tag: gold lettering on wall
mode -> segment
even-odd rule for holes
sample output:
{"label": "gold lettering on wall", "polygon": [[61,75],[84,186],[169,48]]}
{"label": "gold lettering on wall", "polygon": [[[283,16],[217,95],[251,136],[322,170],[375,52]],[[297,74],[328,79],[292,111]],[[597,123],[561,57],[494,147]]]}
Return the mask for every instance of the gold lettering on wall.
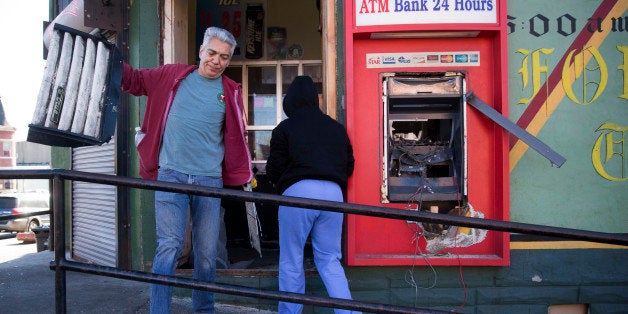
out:
{"label": "gold lettering on wall", "polygon": [[617,50],[622,53],[623,58],[623,62],[617,67],[619,70],[623,72],[623,92],[619,97],[619,98],[628,99],[628,46],[617,46]]}
{"label": "gold lettering on wall", "polygon": [[[626,157],[625,153],[626,151],[626,133],[628,129],[628,126],[620,126],[612,122],[608,122],[601,125],[596,131],[604,132],[598,138],[595,143],[591,155],[593,166],[600,176],[611,181],[624,181],[628,180],[625,173]],[[612,160],[614,160],[616,166],[612,169],[613,174],[609,174],[606,165]]]}
{"label": "gold lettering on wall", "polygon": [[536,94],[540,91],[541,85],[541,74],[545,74],[546,79],[549,71],[547,59],[544,56],[548,55],[554,52],[554,48],[541,48],[533,51],[521,48],[516,50],[516,52],[525,55],[522,61],[522,65],[518,71],[521,75],[523,88],[524,89],[529,85],[530,75],[532,78],[532,94],[528,97],[523,97],[518,100],[517,104],[528,104]]}
{"label": "gold lettering on wall", "polygon": [[[595,101],[602,93],[608,82],[608,70],[604,60],[596,47],[592,46],[584,48],[581,52],[577,53],[575,49],[568,54],[563,67],[562,73],[563,81],[563,87],[567,97],[577,104],[583,105],[587,105]],[[573,85],[568,82],[575,82],[582,76],[581,85],[582,83],[582,95],[581,100],[576,96],[573,89]],[[592,58],[597,64],[597,66],[587,66],[584,55],[588,52]],[[589,80],[587,76],[589,72],[593,72],[598,70],[599,74],[598,81]],[[590,85],[596,86],[594,94],[591,98],[588,97],[587,92]]]}

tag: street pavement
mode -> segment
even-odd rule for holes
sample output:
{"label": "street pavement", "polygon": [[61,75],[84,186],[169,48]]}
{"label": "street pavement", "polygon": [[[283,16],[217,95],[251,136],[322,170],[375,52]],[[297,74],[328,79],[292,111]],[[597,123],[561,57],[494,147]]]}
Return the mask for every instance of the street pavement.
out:
{"label": "street pavement", "polygon": [[[55,272],[50,269],[50,263],[54,258],[53,252],[48,250],[36,252],[35,244],[23,244],[14,239],[4,239],[0,237],[0,303],[0,313],[6,314],[55,313]],[[66,301],[68,313],[149,313],[149,287],[148,283],[75,272],[66,271]],[[216,313],[273,313],[252,308],[220,304],[216,304]],[[192,313],[191,306],[191,298],[185,298],[173,297],[172,306],[172,313]]]}

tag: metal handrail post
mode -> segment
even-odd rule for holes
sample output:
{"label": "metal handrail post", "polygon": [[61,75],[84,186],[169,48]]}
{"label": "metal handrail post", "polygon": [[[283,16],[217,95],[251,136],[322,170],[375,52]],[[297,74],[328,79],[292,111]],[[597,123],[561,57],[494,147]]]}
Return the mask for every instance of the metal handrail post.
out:
{"label": "metal handrail post", "polygon": [[54,214],[54,252],[55,260],[51,264],[51,268],[54,268],[55,274],[55,306],[57,314],[64,314],[67,312],[66,291],[66,269],[60,266],[65,257],[65,222],[64,185],[65,180],[59,175],[54,175],[52,181],[53,191],[53,205],[52,210]]}
{"label": "metal handrail post", "polygon": [[[54,223],[56,215],[55,215],[53,209],[52,211],[52,207],[49,208],[50,214],[50,221],[53,223],[50,223],[49,236],[49,240],[48,249],[50,250],[54,250],[55,244],[56,243],[54,235],[55,232]],[[53,177],[48,177],[49,193],[49,205],[54,206],[53,201],[53,196],[52,191],[54,191],[53,181]]]}

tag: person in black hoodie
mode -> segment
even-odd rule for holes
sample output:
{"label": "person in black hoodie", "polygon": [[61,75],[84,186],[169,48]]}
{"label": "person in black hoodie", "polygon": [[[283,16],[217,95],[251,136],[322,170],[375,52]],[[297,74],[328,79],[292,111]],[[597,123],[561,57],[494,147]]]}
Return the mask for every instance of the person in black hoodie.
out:
{"label": "person in black hoodie", "polygon": [[[348,178],[353,174],[354,164],[353,150],[344,126],[322,112],[319,107],[319,98],[312,79],[308,76],[297,76],[290,85],[283,100],[283,110],[288,118],[280,123],[273,131],[270,142],[270,152],[266,166],[266,175],[281,195],[342,202],[346,191]],[[324,283],[330,297],[351,299],[348,283],[341,262],[341,238],[343,219],[343,213],[286,206],[279,206],[279,241],[280,247],[279,270],[279,291],[305,293],[305,278],[303,266],[303,253],[305,243],[310,233],[316,267]],[[279,313],[300,313],[303,305],[279,301]],[[349,313],[350,311],[336,309],[335,313]]]}

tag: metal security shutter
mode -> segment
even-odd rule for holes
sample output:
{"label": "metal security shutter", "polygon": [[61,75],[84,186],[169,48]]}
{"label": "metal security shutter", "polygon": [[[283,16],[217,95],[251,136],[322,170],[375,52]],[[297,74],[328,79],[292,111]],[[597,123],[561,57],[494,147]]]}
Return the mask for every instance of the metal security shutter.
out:
{"label": "metal security shutter", "polygon": [[[118,252],[117,243],[116,186],[76,181],[72,182],[72,256],[77,259],[85,260],[99,265],[116,267]],[[73,148],[72,153],[72,170],[106,174],[115,174],[115,143],[112,141],[101,146],[93,146]]]}

